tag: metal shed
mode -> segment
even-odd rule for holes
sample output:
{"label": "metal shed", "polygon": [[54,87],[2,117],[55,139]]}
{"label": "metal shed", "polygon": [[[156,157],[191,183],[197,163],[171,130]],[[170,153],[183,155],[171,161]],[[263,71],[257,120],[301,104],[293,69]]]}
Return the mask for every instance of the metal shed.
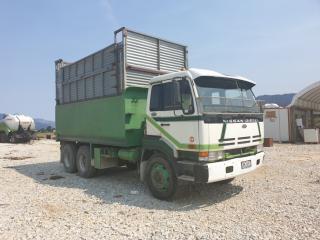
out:
{"label": "metal shed", "polygon": [[318,81],[308,86],[296,94],[292,100],[291,104],[288,105],[289,113],[289,121],[290,141],[295,142],[302,141],[302,135],[297,124],[297,119],[301,119],[304,129],[311,129],[320,128],[320,81]]}
{"label": "metal shed", "polygon": [[305,88],[295,95],[291,103],[288,107],[298,107],[300,108],[313,110],[320,111],[320,81],[318,81],[314,83]]}
{"label": "metal shed", "polygon": [[[320,80],[303,89],[294,96],[290,104],[286,108],[282,109],[264,109],[265,135],[271,137],[276,141],[293,142],[299,142],[304,141],[303,129],[320,129]],[[280,112],[282,113],[281,118],[280,117]],[[284,136],[281,134],[284,133]]]}

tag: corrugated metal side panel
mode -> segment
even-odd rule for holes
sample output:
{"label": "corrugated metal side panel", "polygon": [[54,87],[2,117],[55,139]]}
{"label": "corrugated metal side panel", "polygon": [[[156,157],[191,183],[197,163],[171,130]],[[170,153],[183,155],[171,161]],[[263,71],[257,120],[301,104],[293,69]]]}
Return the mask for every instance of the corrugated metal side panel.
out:
{"label": "corrugated metal side panel", "polygon": [[62,61],[59,69],[56,65],[57,70],[56,73],[56,91],[58,104],[60,104],[87,100],[99,97],[114,95],[118,93],[118,82],[116,76],[116,69],[117,65],[115,57],[115,46],[113,43],[112,45],[71,64],[67,64]]}
{"label": "corrugated metal side panel", "polygon": [[127,64],[142,67],[153,69],[158,69],[158,50],[157,39],[150,37],[130,32],[129,32],[127,37],[126,48],[126,54]]}
{"label": "corrugated metal side panel", "polygon": [[70,95],[71,93],[70,97],[70,101],[72,102],[77,100],[77,82],[72,82],[70,85]]}
{"label": "corrugated metal side panel", "polygon": [[84,60],[80,60],[82,61],[77,62],[77,76],[80,76],[84,74],[85,73],[84,64]]}
{"label": "corrugated metal side panel", "polygon": [[[186,58],[187,56],[186,47],[182,45],[174,43],[154,37],[128,30],[126,30],[125,39],[125,59],[127,68],[126,73],[125,87],[136,86],[147,87],[151,78],[156,75],[178,71],[187,66]],[[133,66],[134,70],[128,68]]]}
{"label": "corrugated metal side panel", "polygon": [[80,80],[76,83],[78,83],[77,86],[77,96],[78,94],[77,98],[78,96],[77,100],[84,100],[85,98],[85,80],[83,79],[84,80]]}
{"label": "corrugated metal side panel", "polygon": [[99,74],[94,77],[94,88],[95,96],[99,97],[103,96],[103,75],[101,74]]}
{"label": "corrugated metal side panel", "polygon": [[60,59],[55,62],[56,72],[56,101],[58,102],[62,102],[63,100],[63,72],[61,68],[66,64]]}
{"label": "corrugated metal side panel", "polygon": [[185,48],[176,44],[167,43],[167,42],[160,41],[159,47],[160,51],[160,70],[171,72],[178,71],[185,67]]}
{"label": "corrugated metal side panel", "polygon": [[115,95],[117,92],[117,84],[116,73],[115,71],[111,71],[103,74],[103,94],[106,96],[111,95]]}
{"label": "corrugated metal side panel", "polygon": [[90,78],[85,79],[86,83],[86,99],[90,99],[94,97],[95,96],[94,94],[94,90],[93,77],[88,77]]}
{"label": "corrugated metal side panel", "polygon": [[70,101],[70,88],[69,84],[64,84],[63,87],[63,99],[65,103],[69,103]]}
{"label": "corrugated metal side panel", "polygon": [[[56,94],[57,104],[81,101],[87,100],[99,97],[109,96],[121,93],[124,88],[132,86],[147,87],[151,78],[157,75],[177,71],[184,67],[187,67],[187,51],[185,46],[133,31],[123,28],[122,35],[124,41],[116,44],[113,44],[103,49],[77,61],[71,64],[58,60],[56,63]],[[117,51],[115,51],[117,45]]]}
{"label": "corrugated metal side panel", "polygon": [[147,87],[151,78],[155,76],[154,74],[148,73],[144,73],[137,71],[132,71],[128,70],[126,74],[126,86],[129,87],[135,86],[138,87]]}

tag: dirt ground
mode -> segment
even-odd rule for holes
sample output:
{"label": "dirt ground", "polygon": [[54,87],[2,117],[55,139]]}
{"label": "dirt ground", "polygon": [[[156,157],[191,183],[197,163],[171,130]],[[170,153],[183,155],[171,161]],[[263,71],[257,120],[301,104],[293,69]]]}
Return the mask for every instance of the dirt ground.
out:
{"label": "dirt ground", "polygon": [[265,148],[266,156],[263,166],[254,172],[237,178],[231,184],[183,185],[174,200],[170,202],[161,201],[153,198],[144,184],[140,182],[135,172],[122,168],[104,171],[92,179],[83,179],[74,174],[65,173],[62,165],[59,161],[59,144],[52,140],[42,140],[27,144],[0,144],[0,239],[320,239],[320,145],[305,145],[277,144],[271,148]]}

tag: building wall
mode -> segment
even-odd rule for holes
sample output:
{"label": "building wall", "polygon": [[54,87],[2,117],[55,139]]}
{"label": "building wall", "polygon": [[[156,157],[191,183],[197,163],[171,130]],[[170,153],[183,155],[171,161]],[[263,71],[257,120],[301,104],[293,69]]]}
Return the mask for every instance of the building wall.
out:
{"label": "building wall", "polygon": [[264,129],[265,137],[267,138],[271,138],[275,141],[282,142],[289,142],[289,119],[288,110],[287,108],[279,109],[265,109],[264,112]]}
{"label": "building wall", "polygon": [[299,129],[295,120],[301,118],[304,128],[313,128],[312,115],[312,111],[308,109],[304,109],[296,107],[291,107],[289,111],[290,132],[290,141],[293,142],[303,142],[303,140],[302,131],[300,130]]}

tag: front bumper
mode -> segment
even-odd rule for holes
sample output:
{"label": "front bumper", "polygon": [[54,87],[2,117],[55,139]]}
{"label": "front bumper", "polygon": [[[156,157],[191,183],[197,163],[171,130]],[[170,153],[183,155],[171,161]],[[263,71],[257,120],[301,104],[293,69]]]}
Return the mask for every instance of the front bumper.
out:
{"label": "front bumper", "polygon": [[[261,166],[264,158],[264,152],[261,152],[254,155],[222,161],[211,163],[188,162],[184,161],[178,162],[179,174],[179,178],[182,179],[196,182],[201,183],[207,183],[216,182],[236,177],[237,176],[248,173],[253,171],[257,168]],[[241,163],[248,160],[251,160],[251,167],[246,168],[242,169]]]}

